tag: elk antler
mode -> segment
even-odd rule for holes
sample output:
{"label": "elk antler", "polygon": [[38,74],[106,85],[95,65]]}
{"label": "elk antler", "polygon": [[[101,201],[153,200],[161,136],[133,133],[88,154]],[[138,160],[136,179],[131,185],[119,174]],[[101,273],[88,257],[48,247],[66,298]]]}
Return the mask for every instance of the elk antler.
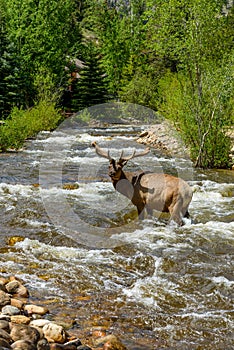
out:
{"label": "elk antler", "polygon": [[136,154],[136,150],[133,151],[132,155],[127,157],[123,157],[123,153],[124,153],[122,150],[120,157],[119,162],[124,161],[129,161],[131,159],[138,157],[143,156],[149,153],[150,149],[149,147],[147,148],[142,152],[138,154]]}
{"label": "elk antler", "polygon": [[113,158],[111,158],[109,150],[107,151],[109,152],[106,152],[99,147],[95,141],[91,144],[94,148],[95,146],[96,153],[100,156],[108,159],[110,160]]}

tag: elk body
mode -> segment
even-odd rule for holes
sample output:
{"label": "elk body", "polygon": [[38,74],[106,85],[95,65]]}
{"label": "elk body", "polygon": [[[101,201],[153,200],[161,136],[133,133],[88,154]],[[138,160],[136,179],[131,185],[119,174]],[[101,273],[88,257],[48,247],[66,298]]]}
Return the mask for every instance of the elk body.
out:
{"label": "elk body", "polygon": [[114,188],[119,192],[130,199],[133,204],[137,207],[138,214],[140,218],[144,218],[145,211],[152,216],[153,210],[170,213],[170,219],[179,225],[183,225],[183,217],[189,217],[188,208],[192,198],[192,188],[183,180],[168,174],[140,172],[136,174],[131,172],[127,172],[123,171],[123,168],[130,159],[146,155],[150,151],[149,147],[137,155],[135,150],[132,155],[128,157],[124,157],[122,152],[118,162],[110,156],[110,151],[106,152],[99,147],[95,141],[91,144],[95,148],[97,155],[109,159],[109,170],[108,174],[112,181]]}

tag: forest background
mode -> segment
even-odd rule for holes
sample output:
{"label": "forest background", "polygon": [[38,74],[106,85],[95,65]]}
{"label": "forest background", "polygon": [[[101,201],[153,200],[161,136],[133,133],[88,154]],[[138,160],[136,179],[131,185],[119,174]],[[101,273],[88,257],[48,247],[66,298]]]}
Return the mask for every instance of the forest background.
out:
{"label": "forest background", "polygon": [[66,114],[75,113],[90,106],[111,101],[134,103],[153,109],[174,123],[188,146],[195,166],[215,168],[229,167],[231,142],[226,132],[234,125],[234,1],[221,0],[48,0],[1,0],[0,9],[0,152],[12,148],[19,149],[26,138],[33,136],[41,130],[52,130],[61,122]]}

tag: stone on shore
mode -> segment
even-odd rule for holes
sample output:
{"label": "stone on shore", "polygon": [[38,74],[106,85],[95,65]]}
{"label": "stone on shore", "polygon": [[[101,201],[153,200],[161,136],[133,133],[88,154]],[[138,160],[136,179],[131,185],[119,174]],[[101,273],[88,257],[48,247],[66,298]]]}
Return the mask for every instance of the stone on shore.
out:
{"label": "stone on shore", "polygon": [[11,316],[20,314],[20,310],[17,307],[9,305],[7,305],[3,307],[2,310],[2,314]]}
{"label": "stone on shore", "polygon": [[28,325],[30,322],[30,318],[26,316],[22,315],[14,315],[12,316],[11,317],[11,322],[13,323],[20,324],[24,324]]}
{"label": "stone on shore", "polygon": [[44,314],[48,313],[48,308],[40,306],[38,306],[33,304],[29,304],[24,306],[24,310],[27,311],[28,315],[36,314],[41,315],[46,315]]}
{"label": "stone on shore", "polygon": [[37,350],[37,346],[31,342],[27,340],[19,340],[15,342],[11,345],[11,347],[12,349],[17,350]]}
{"label": "stone on shore", "polygon": [[43,332],[45,337],[49,342],[53,342],[61,344],[65,343],[67,339],[67,335],[63,327],[52,322],[47,324],[43,326]]}
{"label": "stone on shore", "polygon": [[10,302],[11,299],[9,294],[1,290],[0,291],[0,307],[4,306],[11,303]]}
{"label": "stone on shore", "polygon": [[10,335],[13,341],[21,340],[30,341],[34,344],[36,344],[40,338],[40,334],[37,329],[34,328],[27,325],[25,325],[21,324],[21,325],[16,324],[12,324]]}

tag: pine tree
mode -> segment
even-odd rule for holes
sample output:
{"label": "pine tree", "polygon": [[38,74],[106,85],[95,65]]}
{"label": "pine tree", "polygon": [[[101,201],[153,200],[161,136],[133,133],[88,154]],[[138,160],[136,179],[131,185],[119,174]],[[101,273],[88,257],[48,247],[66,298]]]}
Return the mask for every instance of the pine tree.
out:
{"label": "pine tree", "polygon": [[73,83],[72,90],[72,111],[76,112],[85,108],[99,104],[107,102],[107,85],[106,81],[105,74],[101,66],[100,58],[98,57],[94,47],[91,43],[86,49],[86,53],[85,66],[80,73],[80,78]]}

